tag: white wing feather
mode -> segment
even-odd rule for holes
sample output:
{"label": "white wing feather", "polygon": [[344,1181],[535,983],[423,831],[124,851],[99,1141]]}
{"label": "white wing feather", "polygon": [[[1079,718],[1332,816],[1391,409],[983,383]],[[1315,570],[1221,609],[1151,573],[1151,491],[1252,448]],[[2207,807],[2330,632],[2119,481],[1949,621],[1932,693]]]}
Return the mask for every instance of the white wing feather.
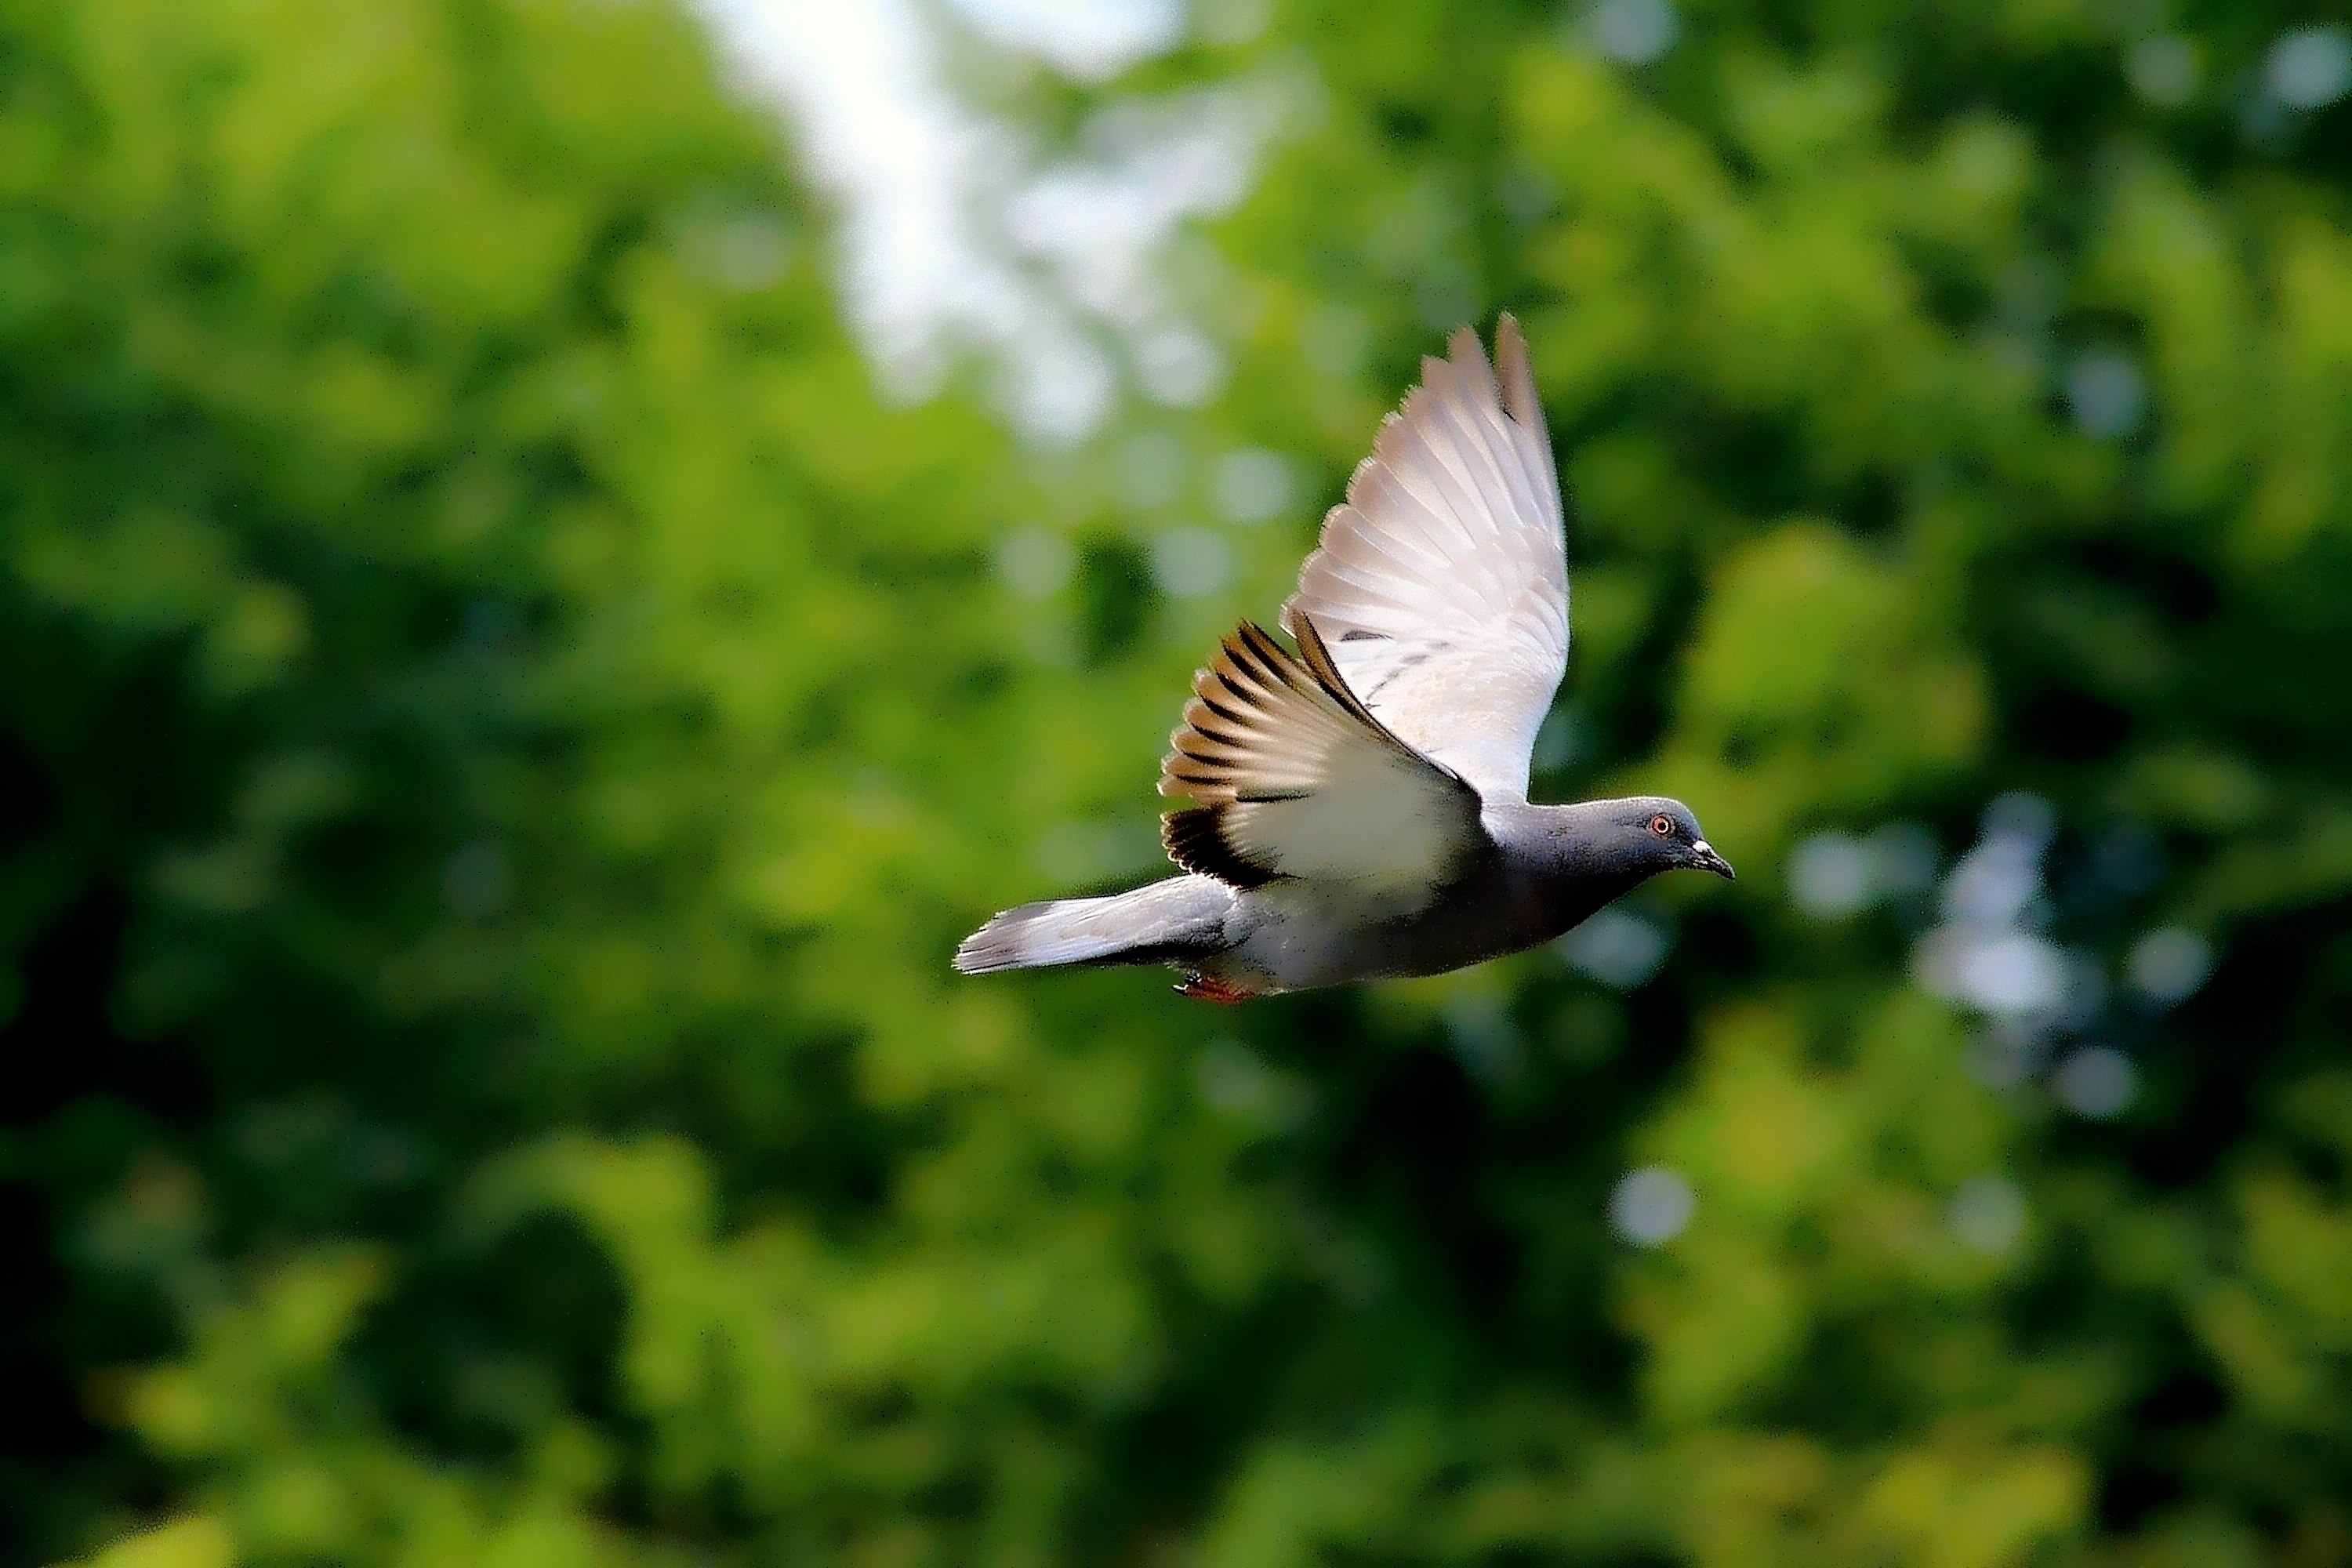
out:
{"label": "white wing feather", "polygon": [[1525,799],[1533,742],[1565,671],[1570,639],[1561,499],[1549,441],[1518,325],[1505,314],[1496,334],[1500,384],[1475,332],[1466,327],[1451,337],[1449,360],[1424,359],[1423,383],[1383,424],[1374,451],[1351,478],[1346,503],[1333,508],[1282,616],[1284,627],[1304,642],[1307,623],[1321,633],[1346,686],[1398,739],[1461,776],[1487,799]]}

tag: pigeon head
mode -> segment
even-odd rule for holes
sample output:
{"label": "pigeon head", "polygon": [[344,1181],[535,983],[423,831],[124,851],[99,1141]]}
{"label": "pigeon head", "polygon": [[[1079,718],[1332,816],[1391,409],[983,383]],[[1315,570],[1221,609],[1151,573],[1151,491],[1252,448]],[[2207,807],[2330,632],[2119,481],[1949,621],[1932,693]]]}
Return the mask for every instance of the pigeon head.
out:
{"label": "pigeon head", "polygon": [[1678,869],[1705,870],[1729,879],[1737,879],[1733,867],[1708,844],[1692,811],[1678,800],[1664,797],[1646,796],[1593,803],[1588,809],[1600,820],[1587,824],[1607,858],[1617,865],[1652,874]]}

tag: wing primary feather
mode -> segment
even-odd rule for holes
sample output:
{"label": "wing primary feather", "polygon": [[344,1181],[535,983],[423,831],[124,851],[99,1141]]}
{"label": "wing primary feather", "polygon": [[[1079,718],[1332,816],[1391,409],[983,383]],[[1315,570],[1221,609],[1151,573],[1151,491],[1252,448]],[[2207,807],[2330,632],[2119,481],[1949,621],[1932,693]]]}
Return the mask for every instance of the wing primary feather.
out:
{"label": "wing primary feather", "polygon": [[1475,332],[1465,329],[1454,334],[1452,344],[1455,369],[1447,406],[1454,426],[1457,445],[1482,459],[1516,516],[1544,517],[1551,509],[1538,489],[1538,475],[1532,473],[1519,445],[1511,416],[1502,402],[1496,374]]}
{"label": "wing primary feather", "polygon": [[1516,423],[1531,436],[1542,464],[1543,475],[1555,495],[1559,492],[1557,472],[1548,424],[1542,410],[1525,338],[1518,322],[1510,312],[1501,314],[1496,332],[1497,368],[1504,406]]}
{"label": "wing primary feather", "polygon": [[1473,550],[1499,531],[1499,524],[1484,505],[1469,475],[1442,456],[1423,426],[1443,417],[1433,418],[1428,388],[1424,385],[1407,398],[1407,418],[1383,430],[1380,447],[1399,487],[1414,495],[1422,506],[1434,514],[1457,519],[1457,536]]}
{"label": "wing primary feather", "polygon": [[1506,478],[1486,437],[1486,430],[1500,421],[1503,411],[1494,370],[1474,330],[1465,327],[1452,335],[1444,387],[1447,407],[1455,426],[1457,440],[1465,442],[1496,463],[1497,479]]}
{"label": "wing primary feather", "polygon": [[1473,336],[1467,343],[1457,343],[1455,357],[1437,363],[1422,393],[1430,402],[1428,445],[1431,453],[1460,487],[1473,516],[1484,524],[1483,540],[1508,540],[1520,507],[1505,476],[1492,459],[1479,429],[1486,421],[1481,405],[1493,405],[1499,417],[1491,373]]}
{"label": "wing primary feather", "polygon": [[[1568,586],[1557,467],[1520,324],[1507,316],[1497,321],[1490,349],[1471,328],[1449,335],[1447,358],[1425,361],[1421,382],[1380,428],[1370,455],[1350,479],[1345,503],[1331,510],[1281,621],[1300,644],[1302,663],[1321,686],[1333,675],[1401,745],[1465,779],[1488,798],[1525,795],[1530,743],[1563,674],[1568,654]],[[1256,841],[1255,819],[1234,826],[1235,841]],[[1328,646],[1308,654],[1309,633]]]}

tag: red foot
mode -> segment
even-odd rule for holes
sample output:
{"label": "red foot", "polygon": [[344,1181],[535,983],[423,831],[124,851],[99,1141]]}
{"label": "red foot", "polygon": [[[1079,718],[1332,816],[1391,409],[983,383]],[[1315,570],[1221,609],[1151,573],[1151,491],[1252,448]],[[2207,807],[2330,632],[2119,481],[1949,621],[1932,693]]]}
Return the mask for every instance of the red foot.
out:
{"label": "red foot", "polygon": [[1255,999],[1260,994],[1196,973],[1192,973],[1173,989],[1179,994],[1191,998],[1223,1005],[1236,1005]]}

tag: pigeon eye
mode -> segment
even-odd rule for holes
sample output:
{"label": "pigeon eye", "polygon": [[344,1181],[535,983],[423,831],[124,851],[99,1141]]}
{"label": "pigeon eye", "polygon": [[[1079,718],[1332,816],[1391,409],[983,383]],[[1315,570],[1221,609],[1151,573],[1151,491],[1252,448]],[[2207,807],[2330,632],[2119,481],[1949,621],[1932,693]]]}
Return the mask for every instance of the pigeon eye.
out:
{"label": "pigeon eye", "polygon": [[1650,830],[1655,835],[1661,837],[1671,837],[1675,830],[1672,819],[1663,814],[1652,818],[1649,824]]}

